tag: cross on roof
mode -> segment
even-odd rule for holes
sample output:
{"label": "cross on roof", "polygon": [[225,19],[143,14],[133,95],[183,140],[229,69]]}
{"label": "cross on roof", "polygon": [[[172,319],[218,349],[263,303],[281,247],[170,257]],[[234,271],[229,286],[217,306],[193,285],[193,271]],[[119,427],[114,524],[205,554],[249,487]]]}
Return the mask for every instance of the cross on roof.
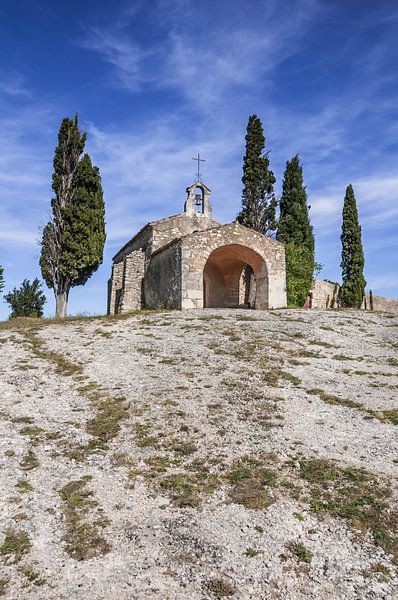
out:
{"label": "cross on roof", "polygon": [[200,162],[206,162],[205,160],[200,158],[200,154],[198,153],[197,157],[191,159],[197,161],[198,165],[197,168],[196,179],[197,181],[201,181],[200,172]]}

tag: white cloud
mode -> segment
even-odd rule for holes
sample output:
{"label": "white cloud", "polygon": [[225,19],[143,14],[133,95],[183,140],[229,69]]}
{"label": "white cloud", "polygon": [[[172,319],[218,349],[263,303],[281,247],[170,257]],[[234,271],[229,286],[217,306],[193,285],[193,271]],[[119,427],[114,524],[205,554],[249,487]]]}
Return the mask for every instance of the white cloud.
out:
{"label": "white cloud", "polygon": [[398,289],[398,275],[395,273],[391,273],[389,274],[368,276],[367,288],[374,290],[383,289]]}
{"label": "white cloud", "polygon": [[25,86],[25,79],[21,73],[15,72],[5,73],[0,74],[0,91],[10,96],[22,96],[29,97],[31,94],[29,90]]}
{"label": "white cloud", "polygon": [[[248,18],[250,12],[238,7],[231,11],[230,3],[224,2],[217,5],[223,17],[213,20],[210,27],[199,18],[197,6],[188,2],[178,2],[177,6],[161,1],[151,6],[151,29],[150,42],[141,42],[131,26],[143,6],[140,2],[131,14],[122,13],[120,17],[109,24],[88,28],[79,43],[82,47],[98,52],[104,60],[114,67],[114,74],[121,85],[133,92],[141,91],[144,84],[160,89],[175,89],[197,109],[209,113],[215,103],[228,100],[226,96],[234,87],[263,87],[266,74],[271,72],[278,64],[296,51],[298,42],[305,34],[306,28],[320,8],[316,0],[305,0],[291,10],[288,5],[282,12],[277,2],[258,3],[258,19]],[[242,18],[240,24],[233,21],[233,13],[240,13]],[[116,82],[114,76],[110,83]]]}
{"label": "white cloud", "polygon": [[92,28],[86,33],[84,41],[79,44],[83,47],[100,53],[106,62],[115,67],[116,76],[120,84],[131,91],[136,91],[140,89],[142,82],[147,81],[148,77],[142,66],[144,62],[151,53],[142,50],[138,44],[119,31],[115,32],[97,28]]}

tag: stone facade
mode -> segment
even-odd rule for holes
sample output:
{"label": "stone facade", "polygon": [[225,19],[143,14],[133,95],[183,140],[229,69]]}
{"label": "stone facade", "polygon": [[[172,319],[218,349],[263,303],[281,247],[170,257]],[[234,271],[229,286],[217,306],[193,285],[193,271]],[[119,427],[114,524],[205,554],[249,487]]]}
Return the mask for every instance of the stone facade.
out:
{"label": "stone facade", "polygon": [[223,226],[212,218],[209,189],[200,180],[189,187],[183,213],[148,224],[115,255],[108,291],[108,313],[113,314],[144,308],[155,308],[160,307],[178,309],[212,307],[232,308],[244,305],[259,309],[286,307],[286,282],[284,245],[235,222]]}

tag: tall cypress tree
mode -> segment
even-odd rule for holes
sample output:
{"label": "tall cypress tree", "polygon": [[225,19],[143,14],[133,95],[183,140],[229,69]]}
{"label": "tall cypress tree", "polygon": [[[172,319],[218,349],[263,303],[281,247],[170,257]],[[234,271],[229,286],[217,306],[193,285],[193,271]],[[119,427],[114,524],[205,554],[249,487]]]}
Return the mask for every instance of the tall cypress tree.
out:
{"label": "tall cypress tree", "polygon": [[303,306],[311,288],[315,266],[313,229],[310,223],[306,189],[303,182],[302,166],[301,165],[297,154],[291,161],[287,161],[285,170],[280,203],[280,215],[276,239],[285,243],[286,260],[287,292],[288,305]]}
{"label": "tall cypress tree", "polygon": [[362,243],[361,227],[359,223],[358,213],[354,191],[351,183],[346,189],[342,217],[342,232],[341,236],[342,248],[342,259],[341,263],[342,273],[342,286],[340,292],[340,299],[342,304],[347,307],[360,308],[363,299],[366,283],[363,273],[364,267],[364,255]]}
{"label": "tall cypress tree", "polygon": [[276,180],[274,174],[269,168],[269,157],[264,153],[265,139],[261,122],[257,115],[250,115],[248,122],[246,136],[246,149],[243,161],[243,173],[242,182],[244,186],[242,197],[242,209],[236,219],[242,224],[263,234],[270,233],[276,229],[276,212],[277,202],[274,195],[273,186]]}
{"label": "tall cypress tree", "polygon": [[0,264],[0,294],[4,287],[4,279],[3,275],[4,271],[3,267]]}
{"label": "tall cypress tree", "polygon": [[58,137],[58,145],[55,151],[54,161],[53,188],[55,195],[51,203],[52,209],[52,219],[48,222],[43,231],[40,262],[43,277],[49,287],[53,288],[56,300],[56,317],[66,317],[68,298],[71,287],[84,284],[102,262],[105,239],[104,203],[100,176],[98,168],[92,165],[90,157],[86,154],[80,159],[85,144],[86,134],[79,132],[77,114],[74,119],[67,118],[62,121]]}

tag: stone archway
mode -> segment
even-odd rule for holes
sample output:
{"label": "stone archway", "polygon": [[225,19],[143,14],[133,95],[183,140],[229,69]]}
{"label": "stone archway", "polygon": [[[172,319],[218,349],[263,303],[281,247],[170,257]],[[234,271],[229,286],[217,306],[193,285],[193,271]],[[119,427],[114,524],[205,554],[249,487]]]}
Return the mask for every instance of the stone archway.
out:
{"label": "stone archway", "polygon": [[250,304],[253,309],[268,309],[268,273],[264,259],[256,252],[250,248],[237,244],[228,244],[215,249],[207,259],[203,272],[203,304],[205,308],[236,308],[241,305],[242,293],[242,275],[245,271],[251,278],[251,290],[245,290],[245,295],[251,298]]}

